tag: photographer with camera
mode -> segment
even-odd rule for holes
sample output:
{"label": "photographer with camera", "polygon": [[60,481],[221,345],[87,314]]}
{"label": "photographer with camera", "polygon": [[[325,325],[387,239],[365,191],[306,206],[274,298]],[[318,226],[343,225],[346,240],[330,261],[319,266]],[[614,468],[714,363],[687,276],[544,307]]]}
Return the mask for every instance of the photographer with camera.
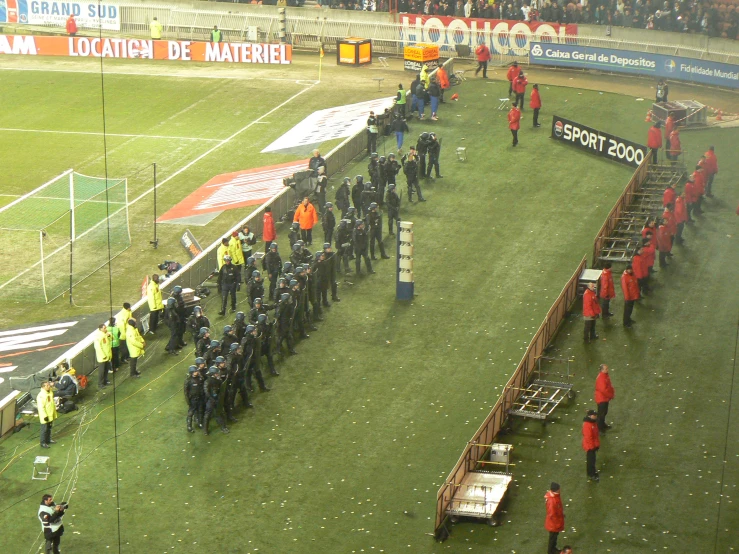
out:
{"label": "photographer with camera", "polygon": [[42,525],[42,529],[46,543],[45,548],[46,554],[59,554],[59,547],[61,538],[64,532],[62,519],[68,507],[68,503],[61,503],[57,506],[53,501],[53,497],[49,494],[44,494],[37,514]]}

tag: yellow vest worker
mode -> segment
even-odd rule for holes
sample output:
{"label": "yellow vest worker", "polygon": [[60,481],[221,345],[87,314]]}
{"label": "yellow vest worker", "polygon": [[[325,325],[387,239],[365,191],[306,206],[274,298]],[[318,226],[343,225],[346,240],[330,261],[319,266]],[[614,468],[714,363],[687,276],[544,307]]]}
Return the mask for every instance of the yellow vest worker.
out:
{"label": "yellow vest worker", "polygon": [[218,43],[222,42],[222,32],[216,27],[218,26],[214,26],[213,30],[211,32],[210,42],[213,43]]}
{"label": "yellow vest worker", "polygon": [[238,233],[235,233],[235,237],[233,235],[229,242],[228,252],[232,259],[232,263],[237,266],[242,266],[245,262],[242,249],[241,242],[238,237]]}
{"label": "yellow vest worker", "polygon": [[229,253],[229,239],[223,237],[221,245],[217,248],[217,255],[218,269],[220,270],[223,264],[223,257]]}
{"label": "yellow vest worker", "polygon": [[41,448],[49,448],[49,444],[53,442],[51,438],[51,430],[53,422],[58,416],[54,400],[54,396],[51,382],[47,381],[42,384],[42,388],[37,397],[37,407],[41,424],[40,439]]}
{"label": "yellow vest worker", "polygon": [[152,39],[161,39],[162,35],[162,26],[155,16],[150,24],[150,31]]}
{"label": "yellow vest worker", "polygon": [[145,354],[144,350],[146,343],[144,339],[141,336],[135,324],[135,320],[131,319],[127,329],[126,341],[130,357],[129,365],[131,377],[136,378],[140,376],[140,372],[137,371],[137,367],[138,359]]}
{"label": "yellow vest worker", "polygon": [[149,283],[147,287],[147,295],[148,303],[150,311],[154,311],[163,310],[162,295],[158,282],[152,279]]}
{"label": "yellow vest worker", "polygon": [[425,84],[425,88],[428,88],[430,84],[430,77],[427,64],[424,64],[422,69],[420,73],[420,80]]}

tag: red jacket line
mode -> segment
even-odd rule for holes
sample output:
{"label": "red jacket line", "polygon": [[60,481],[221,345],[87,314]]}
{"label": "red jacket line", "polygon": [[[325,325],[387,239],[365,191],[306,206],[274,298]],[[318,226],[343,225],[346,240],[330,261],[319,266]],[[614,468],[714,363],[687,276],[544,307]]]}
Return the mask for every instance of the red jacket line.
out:
{"label": "red jacket line", "polygon": [[582,446],[585,451],[593,450],[600,447],[599,432],[597,422],[590,419],[587,416],[583,422],[582,431]]}
{"label": "red jacket line", "polygon": [[599,372],[595,384],[595,402],[598,403],[608,402],[615,397],[615,391],[612,385],[609,373]]}

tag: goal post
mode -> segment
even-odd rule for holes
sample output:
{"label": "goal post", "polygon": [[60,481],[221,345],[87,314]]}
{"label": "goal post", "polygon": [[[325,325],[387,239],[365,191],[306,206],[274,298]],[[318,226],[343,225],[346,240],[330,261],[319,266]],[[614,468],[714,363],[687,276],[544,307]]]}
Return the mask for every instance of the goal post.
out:
{"label": "goal post", "polygon": [[51,301],[66,293],[71,293],[74,286],[92,274],[128,248],[131,244],[128,210],[126,179],[109,179],[87,176],[69,170],[0,210],[0,228],[5,236],[4,244],[8,247],[9,263],[0,269],[0,297]]}

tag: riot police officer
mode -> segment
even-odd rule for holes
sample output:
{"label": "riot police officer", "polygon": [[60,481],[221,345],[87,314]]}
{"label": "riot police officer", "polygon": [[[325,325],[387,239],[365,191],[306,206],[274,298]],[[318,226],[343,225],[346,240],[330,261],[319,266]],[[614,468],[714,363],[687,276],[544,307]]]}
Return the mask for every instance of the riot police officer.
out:
{"label": "riot police officer", "polygon": [[428,132],[422,132],[417,142],[416,151],[418,159],[419,172],[419,176],[425,176],[426,172],[426,156],[428,152],[428,147],[430,140],[430,136]]}
{"label": "riot police officer", "polygon": [[202,327],[199,332],[198,339],[196,346],[196,356],[200,357],[204,357],[209,348],[211,343],[210,332],[208,327]]}
{"label": "riot police officer", "polygon": [[255,298],[252,310],[250,311],[249,322],[252,324],[256,324],[259,314],[267,314],[269,310],[276,308],[272,305],[264,305],[262,298]]}
{"label": "riot police officer", "polygon": [[[244,267],[244,282],[248,285],[254,271],[257,271],[258,269],[256,262],[256,260],[252,255],[246,260],[246,264]],[[248,286],[247,291],[248,293]]]}
{"label": "riot police officer", "polygon": [[368,166],[368,175],[369,179],[376,187],[380,180],[379,173],[379,157],[378,153],[373,151],[371,154],[370,160]]}
{"label": "riot police officer", "polygon": [[380,156],[378,164],[378,176],[377,181],[373,181],[376,188],[376,196],[375,200],[381,208],[384,201],[384,197],[386,182],[385,169],[387,162],[385,156]]}
{"label": "riot police officer", "polygon": [[209,367],[215,363],[215,359],[219,356],[221,356],[221,350],[220,341],[216,340],[212,340],[209,347],[204,356],[207,366]]}
{"label": "riot police officer", "polygon": [[268,251],[262,260],[262,267],[264,271],[266,271],[270,283],[269,290],[269,298],[273,298],[278,279],[282,272],[282,261],[278,251],[278,246],[276,242],[272,242]]}
{"label": "riot police officer", "polygon": [[382,237],[382,217],[377,202],[372,202],[369,207],[370,210],[367,217],[367,225],[369,229],[370,245],[370,255],[372,260],[376,260],[375,253],[375,243],[378,243],[380,252],[382,259],[389,259],[385,252]]}
{"label": "riot police officer", "polygon": [[290,256],[290,261],[293,267],[297,266],[301,264],[303,259],[302,248],[301,240],[298,240],[292,247],[293,250]]}
{"label": "riot police officer", "polygon": [[246,386],[249,391],[253,392],[252,377],[256,378],[259,387],[262,392],[267,392],[272,390],[265,384],[261,370],[261,348],[263,337],[260,335],[257,327],[253,325],[247,326],[245,337],[243,342],[244,354],[246,360],[245,364],[247,368],[246,375]]}
{"label": "riot police officer", "polygon": [[283,293],[289,293],[289,287],[287,278],[283,276],[278,281],[278,285],[275,291],[274,297],[273,298],[276,303],[280,303],[279,302]]}
{"label": "riot police officer", "polygon": [[328,178],[325,172],[325,166],[323,166],[318,168],[318,174],[316,186],[316,191],[318,202],[319,210],[323,210],[326,203],[326,191],[328,184]]}
{"label": "riot police officer", "polygon": [[241,311],[236,313],[235,319],[232,325],[233,330],[236,340],[235,342],[240,342],[243,338],[245,330],[246,324],[247,326],[245,313]]}
{"label": "riot police officer", "polygon": [[193,344],[197,344],[199,337],[200,331],[203,327],[210,328],[210,321],[204,314],[202,308],[199,306],[194,306],[192,313],[187,320],[186,324],[191,333]]}
{"label": "riot police officer", "polygon": [[235,384],[235,373],[227,364],[226,357],[222,356],[218,356],[215,361],[218,370],[224,383],[225,391],[223,392],[222,405],[228,422],[237,422],[237,420],[232,413],[233,411],[231,402],[228,400],[232,397]]}
{"label": "riot police officer", "polygon": [[400,198],[396,192],[396,184],[389,184],[387,190],[386,198],[388,222],[388,229],[391,236],[395,235],[394,231],[396,226],[399,221],[400,202]]}
{"label": "riot police officer", "polygon": [[322,216],[322,225],[324,236],[324,242],[332,242],[333,233],[336,226],[336,220],[333,209],[333,205],[331,202],[327,202]]}
{"label": "riot police officer", "polygon": [[396,156],[394,153],[390,153],[388,156],[384,166],[384,175],[387,185],[396,184],[396,178],[401,168],[400,164],[396,161]]}
{"label": "riot police officer", "polygon": [[362,193],[362,213],[364,214],[365,218],[369,212],[369,205],[375,201],[376,193],[375,187],[374,187],[372,182],[366,182],[364,185],[364,190]]}
{"label": "riot police officer", "polygon": [[350,206],[350,193],[349,184],[351,181],[349,177],[345,177],[342,183],[337,190],[335,197],[335,201],[336,205],[341,212],[341,218],[343,219],[346,213]]}
{"label": "riot police officer", "polygon": [[186,304],[182,295],[183,288],[178,285],[174,287],[173,286],[171,298],[174,298],[176,303],[175,309],[178,317],[177,338],[177,347],[182,348],[188,344],[184,340],[184,334],[186,330],[187,311]]}
{"label": "riot police officer", "polygon": [[248,292],[249,296],[250,304],[253,304],[254,299],[258,298],[262,298],[264,295],[264,284],[263,280],[259,271],[254,271],[252,274],[252,278],[249,284],[249,290]]}
{"label": "riot police officer", "polygon": [[339,227],[336,239],[336,247],[339,258],[336,265],[337,272],[341,270],[341,262],[343,259],[344,273],[347,274],[352,273],[349,265],[349,261],[352,250],[352,240],[353,240],[351,224],[350,220],[346,219],[342,219],[339,223]]}
{"label": "riot police officer", "polygon": [[364,181],[362,175],[357,175],[355,178],[355,183],[351,190],[352,203],[359,217],[361,217],[362,203],[362,193],[364,189]]}
{"label": "riot police officer", "polygon": [[170,339],[165,349],[167,353],[174,355],[179,354],[179,341],[180,319],[176,309],[176,299],[170,296],[167,300],[165,310],[164,319],[165,323],[170,331]]}
{"label": "riot police officer", "polygon": [[[340,302],[341,300],[338,296],[338,284],[336,276],[340,269],[339,267],[340,261],[333,250],[330,242],[323,243],[323,251],[326,261],[329,265],[329,282],[331,289],[332,302]],[[325,306],[328,303],[324,303]]]}
{"label": "riot police officer", "polygon": [[209,423],[214,413],[217,422],[220,426],[223,433],[229,433],[229,429],[226,426],[223,417],[223,409],[225,390],[225,380],[223,379],[216,366],[211,366],[208,371],[208,375],[205,384],[205,391],[206,405],[203,424],[203,431],[205,435],[209,435]]}
{"label": "riot police officer", "polygon": [[246,375],[245,362],[243,352],[243,347],[239,344],[235,343],[231,345],[229,355],[226,361],[226,365],[233,379],[228,400],[231,410],[235,410],[235,402],[237,394],[241,396],[242,401],[242,405],[245,409],[254,407],[249,400],[246,384]]}
{"label": "riot police officer", "polygon": [[225,325],[223,331],[223,336],[220,342],[221,351],[224,353],[230,352],[230,346],[234,343],[239,342],[238,338],[234,329],[232,325]]}
{"label": "riot police officer", "polygon": [[408,190],[408,199],[412,203],[414,190],[417,192],[419,201],[424,202],[425,200],[423,197],[418,178],[419,170],[418,162],[416,159],[415,151],[412,146],[407,156],[404,156],[404,160],[403,170],[406,177]]}
{"label": "riot police officer", "polygon": [[205,405],[204,390],[204,380],[199,370],[197,365],[190,365],[188,372],[188,376],[185,381],[184,388],[185,399],[188,405],[188,409],[186,423],[188,432],[193,433],[194,431],[192,424],[194,416],[197,425],[202,429]]}
{"label": "riot police officer", "polygon": [[299,222],[292,222],[290,231],[288,235],[288,243],[293,246],[300,238],[300,226]]}
{"label": "riot police officer", "polygon": [[295,314],[295,302],[292,296],[289,292],[283,292],[281,296],[276,312],[277,330],[277,338],[276,351],[281,352],[283,340],[287,342],[287,346],[289,354],[297,354],[294,348],[294,338],[292,329],[293,325],[293,321]]}
{"label": "riot police officer", "polygon": [[266,357],[270,373],[274,376],[280,376],[279,372],[275,368],[273,356],[273,341],[274,335],[273,328],[276,321],[269,322],[267,314],[261,313],[257,319],[257,328],[258,332],[262,337],[262,343],[261,347],[262,355]]}
{"label": "riot police officer", "polygon": [[235,268],[231,263],[231,257],[227,255],[223,257],[224,263],[219,271],[217,285],[222,297],[221,310],[218,315],[225,316],[229,294],[231,298],[231,306],[232,312],[236,312],[236,300],[237,278],[237,273]]}
{"label": "riot police officer", "polygon": [[426,172],[426,177],[430,179],[432,169],[435,169],[435,178],[444,178],[440,173],[439,161],[441,145],[441,141],[437,137],[435,133],[430,133],[427,145],[429,160]]}
{"label": "riot police officer", "polygon": [[368,256],[368,235],[364,223],[360,218],[356,222],[353,237],[353,242],[356,259],[355,264],[355,270],[357,274],[361,274],[361,259],[364,258],[367,272],[371,274],[375,273],[372,267],[371,262]]}

